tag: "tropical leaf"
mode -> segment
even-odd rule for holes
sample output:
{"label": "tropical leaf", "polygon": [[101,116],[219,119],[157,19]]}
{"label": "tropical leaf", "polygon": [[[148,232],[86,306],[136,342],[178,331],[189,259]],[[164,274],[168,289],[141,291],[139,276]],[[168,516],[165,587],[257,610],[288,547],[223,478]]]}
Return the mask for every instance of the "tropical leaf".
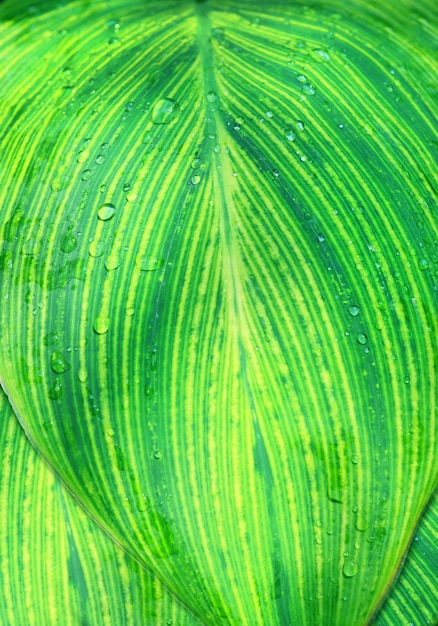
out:
{"label": "tropical leaf", "polygon": [[376,626],[388,626],[401,623],[424,625],[438,623],[438,590],[436,582],[438,567],[438,498],[436,494],[427,509],[415,534],[411,547],[396,585],[386,601],[375,622]]}
{"label": "tropical leaf", "polygon": [[78,1],[40,5],[8,1],[1,5],[0,142],[3,181],[0,190],[0,373],[3,387],[30,440],[100,526],[204,624],[365,624],[372,619],[393,584],[419,521],[437,483],[437,346],[436,93],[438,21],[435,5],[427,1],[414,12],[408,3],[349,3],[267,2]]}
{"label": "tropical leaf", "polygon": [[3,452],[0,479],[2,503],[2,515],[0,519],[0,577],[2,584],[0,603],[1,623],[10,626],[60,624],[67,626],[107,624],[127,625],[140,624],[175,624],[187,626],[199,624],[166,590],[108,538],[78,505],[30,445],[12,411],[4,393],[0,389],[0,445]]}

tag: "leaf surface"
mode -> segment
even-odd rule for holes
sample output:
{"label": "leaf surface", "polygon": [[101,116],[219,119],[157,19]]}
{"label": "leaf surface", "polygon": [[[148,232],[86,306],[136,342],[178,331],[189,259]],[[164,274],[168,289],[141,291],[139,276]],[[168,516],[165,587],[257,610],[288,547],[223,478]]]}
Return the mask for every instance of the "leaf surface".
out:
{"label": "leaf surface", "polygon": [[415,533],[411,546],[397,582],[378,615],[375,622],[376,626],[388,626],[404,622],[421,625],[434,624],[438,623],[438,588],[436,581],[438,570],[438,499],[436,493],[427,508]]}
{"label": "leaf surface", "polygon": [[12,410],[4,393],[0,389],[0,445],[3,453],[0,469],[0,488],[2,507],[0,522],[0,579],[3,583],[0,601],[0,623],[12,626],[43,626],[61,623],[66,626],[89,625],[118,625],[122,626],[167,624],[175,626],[194,626],[199,623],[156,581],[109,539],[74,500],[29,443]]}
{"label": "leaf surface", "polygon": [[388,3],[328,3],[326,8],[301,2],[118,2],[43,3],[40,13],[2,4],[0,94],[2,175],[0,247],[0,374],[3,386],[30,439],[100,525],[205,624],[366,624],[378,609],[395,578],[417,524],[437,482],[437,370],[436,71],[437,19],[432,3],[425,2],[421,13],[401,3],[398,27]]}

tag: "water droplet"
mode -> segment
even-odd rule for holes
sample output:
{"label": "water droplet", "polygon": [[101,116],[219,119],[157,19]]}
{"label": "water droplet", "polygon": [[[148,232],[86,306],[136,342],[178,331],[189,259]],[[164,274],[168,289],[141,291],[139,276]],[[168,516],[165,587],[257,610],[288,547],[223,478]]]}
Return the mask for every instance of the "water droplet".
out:
{"label": "water droplet", "polygon": [[350,578],[355,576],[358,572],[358,567],[356,563],[352,560],[348,560],[344,563],[343,568],[343,573],[345,577]]}
{"label": "water droplet", "polygon": [[89,246],[89,255],[95,258],[100,257],[104,252],[106,247],[104,242],[100,241],[92,241]]}
{"label": "water droplet", "polygon": [[103,221],[107,221],[111,219],[114,215],[116,211],[116,209],[114,205],[110,203],[105,203],[101,205],[101,206],[98,210],[98,218]]}
{"label": "water droplet", "polygon": [[357,464],[358,462],[358,457],[357,455],[353,455],[351,458],[351,460],[353,464]]}
{"label": "water droplet", "polygon": [[196,169],[200,168],[201,164],[201,159],[198,157],[197,157],[193,159],[191,163],[191,168],[195,170]]}
{"label": "water droplet", "polygon": [[216,92],[213,90],[211,90],[207,92],[207,101],[211,103],[215,102],[217,98]]}
{"label": "water droplet", "polygon": [[147,497],[143,494],[138,498],[137,503],[137,510],[141,512],[143,512],[147,510],[148,506],[148,501]]}
{"label": "water droplet", "polygon": [[356,305],[351,305],[348,310],[350,315],[354,317],[355,317],[359,314],[360,310],[360,308]]}
{"label": "water droplet", "polygon": [[321,49],[316,49],[312,50],[312,56],[316,61],[320,63],[324,63],[329,62],[330,58],[328,53]]}
{"label": "water droplet", "polygon": [[178,103],[174,100],[170,98],[163,98],[158,100],[154,106],[152,112],[152,122],[155,124],[167,124],[174,119],[179,109]]}
{"label": "water droplet", "polygon": [[55,344],[59,341],[60,337],[60,333],[57,331],[52,331],[44,336],[43,341],[44,346],[49,346]]}
{"label": "water droplet", "polygon": [[171,618],[168,618],[166,622],[167,626],[171,626],[173,622]]}
{"label": "water droplet", "polygon": [[78,152],[77,161],[78,163],[82,163],[85,161],[89,158],[89,151],[87,150],[82,150]]}
{"label": "water droplet", "polygon": [[315,90],[313,86],[309,83],[308,83],[304,85],[303,86],[301,90],[301,91],[307,95],[313,95],[315,94]]}
{"label": "water droplet", "polygon": [[278,178],[280,175],[280,173],[278,169],[273,169],[271,172],[272,176],[276,178]]}
{"label": "water droplet", "polygon": [[153,394],[153,389],[152,387],[148,385],[145,389],[145,394],[147,398],[151,398]]}
{"label": "water droplet", "polygon": [[198,174],[197,174],[193,176],[192,175],[191,182],[193,185],[197,185],[199,184],[201,180],[201,176]]}
{"label": "water droplet", "polygon": [[140,269],[143,271],[154,271],[159,269],[164,266],[165,262],[163,258],[151,257],[142,257],[140,261]]}
{"label": "water droplet", "polygon": [[88,180],[92,177],[93,173],[94,172],[90,169],[87,169],[83,171],[82,176],[82,180],[84,181]]}
{"label": "water droplet", "polygon": [[53,400],[55,400],[62,396],[62,383],[59,378],[55,378],[53,386],[49,389],[48,393],[48,397]]}
{"label": "water droplet", "polygon": [[86,368],[84,367],[80,367],[78,371],[78,378],[80,382],[84,383],[87,381],[88,377],[88,372]]}
{"label": "water droplet", "polygon": [[407,375],[404,379],[405,384],[409,384],[410,382],[410,377],[408,376]]}
{"label": "water droplet", "polygon": [[51,353],[51,358],[50,362],[52,370],[57,373],[62,373],[69,369],[69,364],[65,360],[64,356],[60,351],[55,351]]}
{"label": "water droplet", "polygon": [[104,316],[98,316],[94,321],[94,331],[98,334],[103,334],[107,332],[109,328],[109,318]]}
{"label": "water droplet", "polygon": [[70,233],[66,233],[61,239],[60,248],[62,252],[67,253],[74,251],[77,246],[77,241],[75,237]]}
{"label": "water droplet", "polygon": [[325,237],[324,234],[319,233],[317,237],[318,241],[318,242],[322,243],[325,241]]}
{"label": "water droplet", "polygon": [[104,155],[98,155],[95,160],[95,163],[99,165],[102,164],[105,160],[105,159]]}
{"label": "water droplet", "polygon": [[162,456],[161,452],[157,450],[154,454],[154,458],[157,460],[159,460],[163,457]]}
{"label": "water droplet", "polygon": [[126,311],[126,313],[128,316],[132,316],[134,314],[135,310],[133,307],[128,307]]}
{"label": "water droplet", "polygon": [[357,336],[357,342],[362,345],[365,345],[367,342],[367,337],[366,335],[362,333],[358,333]]}
{"label": "water droplet", "polygon": [[136,191],[135,193],[133,190],[126,194],[126,200],[129,202],[133,202],[137,199],[138,195]]}
{"label": "water droplet", "polygon": [[355,523],[355,527],[359,532],[363,532],[368,529],[369,525],[369,522],[364,512],[360,511],[359,511],[357,515]]}
{"label": "water droplet", "polygon": [[105,261],[105,267],[108,271],[112,271],[116,269],[120,266],[121,262],[121,258],[117,255],[110,255]]}
{"label": "water droplet", "polygon": [[300,131],[304,131],[305,125],[304,127],[304,122],[303,122],[299,120],[297,121],[296,122],[296,128]]}
{"label": "water droplet", "polygon": [[59,172],[51,182],[51,187],[52,191],[57,192],[66,189],[72,182],[71,176],[63,172]]}
{"label": "water droplet", "polygon": [[295,136],[292,130],[288,128],[284,130],[284,133],[287,139],[287,140],[292,142],[295,140]]}
{"label": "water droplet", "polygon": [[418,263],[419,269],[422,271],[426,271],[429,267],[429,261],[426,259],[420,259]]}

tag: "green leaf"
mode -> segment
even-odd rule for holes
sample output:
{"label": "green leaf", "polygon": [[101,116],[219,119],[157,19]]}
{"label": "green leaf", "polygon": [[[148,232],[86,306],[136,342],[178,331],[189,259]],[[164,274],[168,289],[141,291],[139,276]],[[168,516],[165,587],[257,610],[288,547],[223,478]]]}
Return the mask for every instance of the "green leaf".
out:
{"label": "green leaf", "polygon": [[112,624],[123,625],[152,624],[194,625],[199,623],[156,581],[109,539],[78,505],[30,445],[11,408],[4,393],[0,389],[0,444],[2,451],[0,471],[0,490],[2,501],[2,515],[0,519],[0,578],[2,585],[0,604],[0,618],[2,623],[17,626],[25,624],[62,624],[66,626]]}
{"label": "green leaf", "polygon": [[437,484],[437,308],[436,119],[438,19],[435,4],[428,1],[413,12],[410,3],[327,2],[325,6],[303,2],[136,1],[43,3],[40,9],[8,0],[0,7],[0,151],[3,183],[0,187],[0,373],[2,384],[30,440],[100,526],[204,624],[366,624],[372,619],[393,584],[423,511]]}
{"label": "green leaf", "polygon": [[399,578],[395,587],[391,592],[376,620],[376,626],[388,626],[399,623],[419,624],[436,624],[438,620],[438,588],[436,582],[436,575],[438,568],[438,497],[436,493],[427,508],[413,539],[410,549]]}

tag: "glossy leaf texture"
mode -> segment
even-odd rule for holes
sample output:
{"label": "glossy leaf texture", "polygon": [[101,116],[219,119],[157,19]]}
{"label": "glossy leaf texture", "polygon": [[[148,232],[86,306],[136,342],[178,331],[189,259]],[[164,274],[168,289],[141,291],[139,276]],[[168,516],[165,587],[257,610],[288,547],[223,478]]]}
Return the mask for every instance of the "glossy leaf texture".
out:
{"label": "glossy leaf texture", "polygon": [[1,185],[0,190],[0,378],[15,412],[37,450],[106,533],[204,624],[332,625],[359,626],[373,619],[395,581],[422,514],[437,485],[437,294],[438,272],[436,85],[437,12],[432,1],[413,11],[411,3],[311,2],[143,1],[76,1],[35,6],[7,1],[1,5],[0,122]]}
{"label": "glossy leaf texture", "polygon": [[0,519],[0,578],[2,582],[2,593],[0,599],[0,623],[16,626],[25,624],[40,625],[62,624],[66,626],[116,624],[121,626],[137,624],[158,624],[192,626],[199,624],[160,584],[110,540],[79,506],[29,443],[12,410],[3,391],[0,390],[0,443],[2,451],[0,470],[0,490],[3,514]]}
{"label": "glossy leaf texture", "polygon": [[418,529],[415,533],[407,558],[401,571],[400,576],[394,589],[386,601],[375,622],[376,626],[390,626],[394,624],[403,623],[423,625],[438,623],[438,586],[436,582],[438,569],[438,498],[436,494],[426,510]]}

